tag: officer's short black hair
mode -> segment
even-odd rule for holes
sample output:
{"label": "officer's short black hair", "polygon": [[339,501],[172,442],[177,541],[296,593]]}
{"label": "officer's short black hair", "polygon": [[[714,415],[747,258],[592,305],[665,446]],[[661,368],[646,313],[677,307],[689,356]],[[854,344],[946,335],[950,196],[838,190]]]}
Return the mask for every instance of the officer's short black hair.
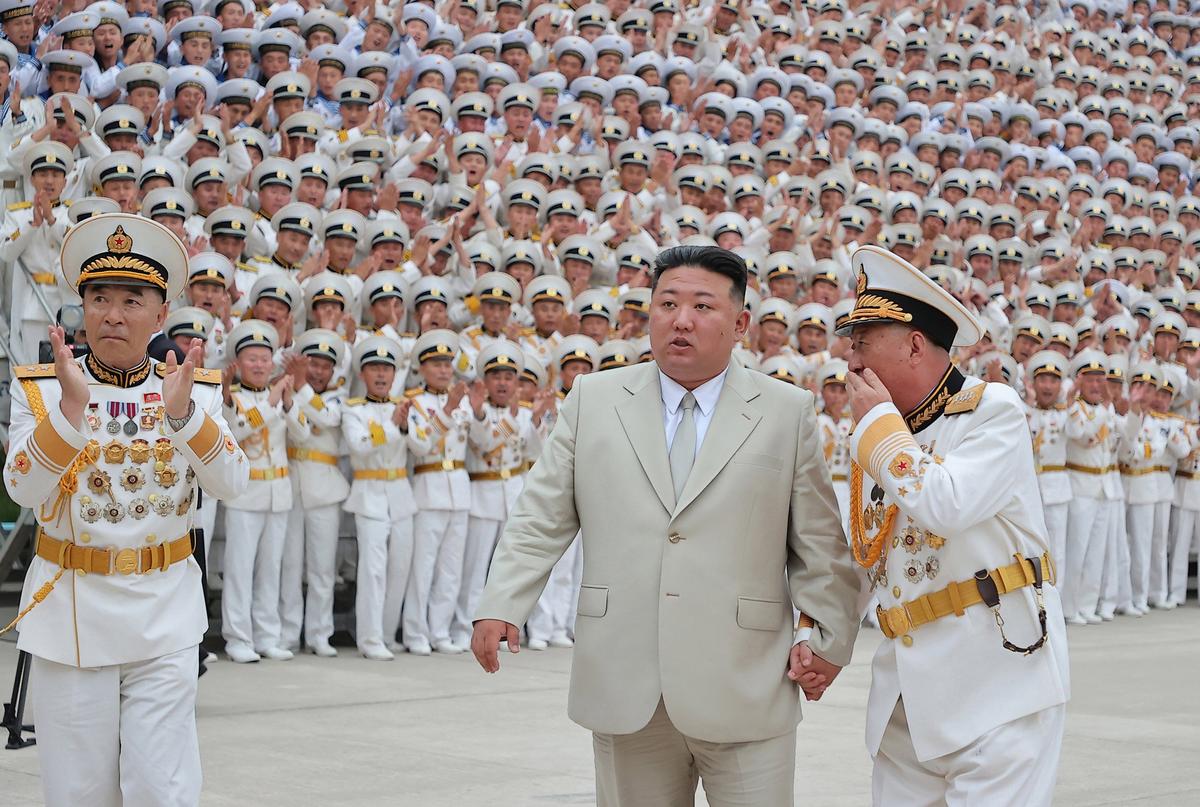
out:
{"label": "officer's short black hair", "polygon": [[660,253],[655,264],[652,280],[652,290],[656,288],[663,275],[672,269],[687,266],[698,267],[729,278],[732,284],[731,297],[738,306],[743,305],[747,286],[748,269],[743,259],[733,252],[714,246],[675,246],[667,249]]}

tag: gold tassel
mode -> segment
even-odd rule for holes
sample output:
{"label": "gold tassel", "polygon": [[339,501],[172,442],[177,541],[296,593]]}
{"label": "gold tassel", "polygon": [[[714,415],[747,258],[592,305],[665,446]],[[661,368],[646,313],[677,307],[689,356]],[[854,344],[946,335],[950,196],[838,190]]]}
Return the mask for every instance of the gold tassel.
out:
{"label": "gold tassel", "polygon": [[28,606],[24,609],[6,626],[0,630],[0,637],[9,632],[37,605],[46,599],[64,572],[64,568],[60,568],[55,575],[53,579],[44,584],[34,593],[31,601]]}

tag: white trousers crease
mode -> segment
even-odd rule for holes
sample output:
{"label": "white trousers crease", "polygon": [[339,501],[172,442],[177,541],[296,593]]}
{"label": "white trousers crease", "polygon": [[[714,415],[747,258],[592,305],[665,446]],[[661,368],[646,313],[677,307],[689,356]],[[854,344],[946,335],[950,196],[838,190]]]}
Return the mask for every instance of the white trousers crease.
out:
{"label": "white trousers crease", "polygon": [[461,582],[464,549],[469,514],[467,510],[422,510],[417,513],[413,522],[414,545],[411,576],[404,600],[404,644],[409,647],[448,642]]}
{"label": "white trousers crease", "polygon": [[46,807],[192,807],[199,804],[202,779],[195,716],[197,681],[197,651],[195,646],[155,659],[84,670],[33,657],[31,673],[31,701]]}
{"label": "white trousers crease", "polygon": [[227,645],[235,644],[261,651],[281,646],[281,627],[279,611],[279,597],[282,559],[289,514],[240,510],[226,507],[226,539],[224,585],[222,596],[222,633]]}
{"label": "white trousers crease", "polygon": [[[356,643],[361,650],[369,645],[394,646],[411,572],[414,542],[413,519],[408,517],[392,521],[377,520],[356,514],[355,520],[358,554],[356,596]],[[332,572],[332,554],[330,568]]]}

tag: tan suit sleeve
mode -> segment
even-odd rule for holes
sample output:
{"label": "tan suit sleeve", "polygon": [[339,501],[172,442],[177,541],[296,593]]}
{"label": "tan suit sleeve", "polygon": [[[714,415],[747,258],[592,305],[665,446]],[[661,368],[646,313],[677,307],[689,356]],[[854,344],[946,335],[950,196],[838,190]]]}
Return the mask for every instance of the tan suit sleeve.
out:
{"label": "tan suit sleeve", "polygon": [[816,622],[809,644],[815,653],[833,664],[845,666],[850,660],[859,625],[856,607],[860,586],[842,524],[829,473],[822,456],[815,412],[812,406],[800,406],[799,428],[788,527],[788,579],[794,606]]}
{"label": "tan suit sleeve", "polygon": [[583,386],[581,377],[561,405],[556,423],[540,455],[527,477],[526,484],[508,520],[494,555],[481,601],[472,619],[499,619],[519,627],[526,621],[545,585],[553,567],[579,533],[579,519],[575,503],[575,444]]}

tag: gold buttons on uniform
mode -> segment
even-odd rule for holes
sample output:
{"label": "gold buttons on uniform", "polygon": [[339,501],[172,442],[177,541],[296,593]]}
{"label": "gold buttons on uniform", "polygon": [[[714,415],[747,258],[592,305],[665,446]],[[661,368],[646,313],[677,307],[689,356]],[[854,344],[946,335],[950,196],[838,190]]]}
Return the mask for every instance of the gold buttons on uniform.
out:
{"label": "gold buttons on uniform", "polygon": [[84,532],[79,535],[79,539],[80,543],[85,544],[90,543],[91,537],[89,533]]}
{"label": "gold buttons on uniform", "polygon": [[148,534],[145,539],[147,544],[153,544],[157,542],[157,537],[153,534]]}
{"label": "gold buttons on uniform", "polygon": [[681,534],[675,533],[671,533],[668,537],[668,541],[674,544],[679,542],[682,538]]}
{"label": "gold buttons on uniform", "polygon": [[899,586],[893,586],[892,593],[893,597],[898,599],[901,595],[901,590]]}
{"label": "gold buttons on uniform", "polygon": [[913,644],[913,639],[910,635],[906,634],[901,638],[902,644],[906,647],[911,647]]}

